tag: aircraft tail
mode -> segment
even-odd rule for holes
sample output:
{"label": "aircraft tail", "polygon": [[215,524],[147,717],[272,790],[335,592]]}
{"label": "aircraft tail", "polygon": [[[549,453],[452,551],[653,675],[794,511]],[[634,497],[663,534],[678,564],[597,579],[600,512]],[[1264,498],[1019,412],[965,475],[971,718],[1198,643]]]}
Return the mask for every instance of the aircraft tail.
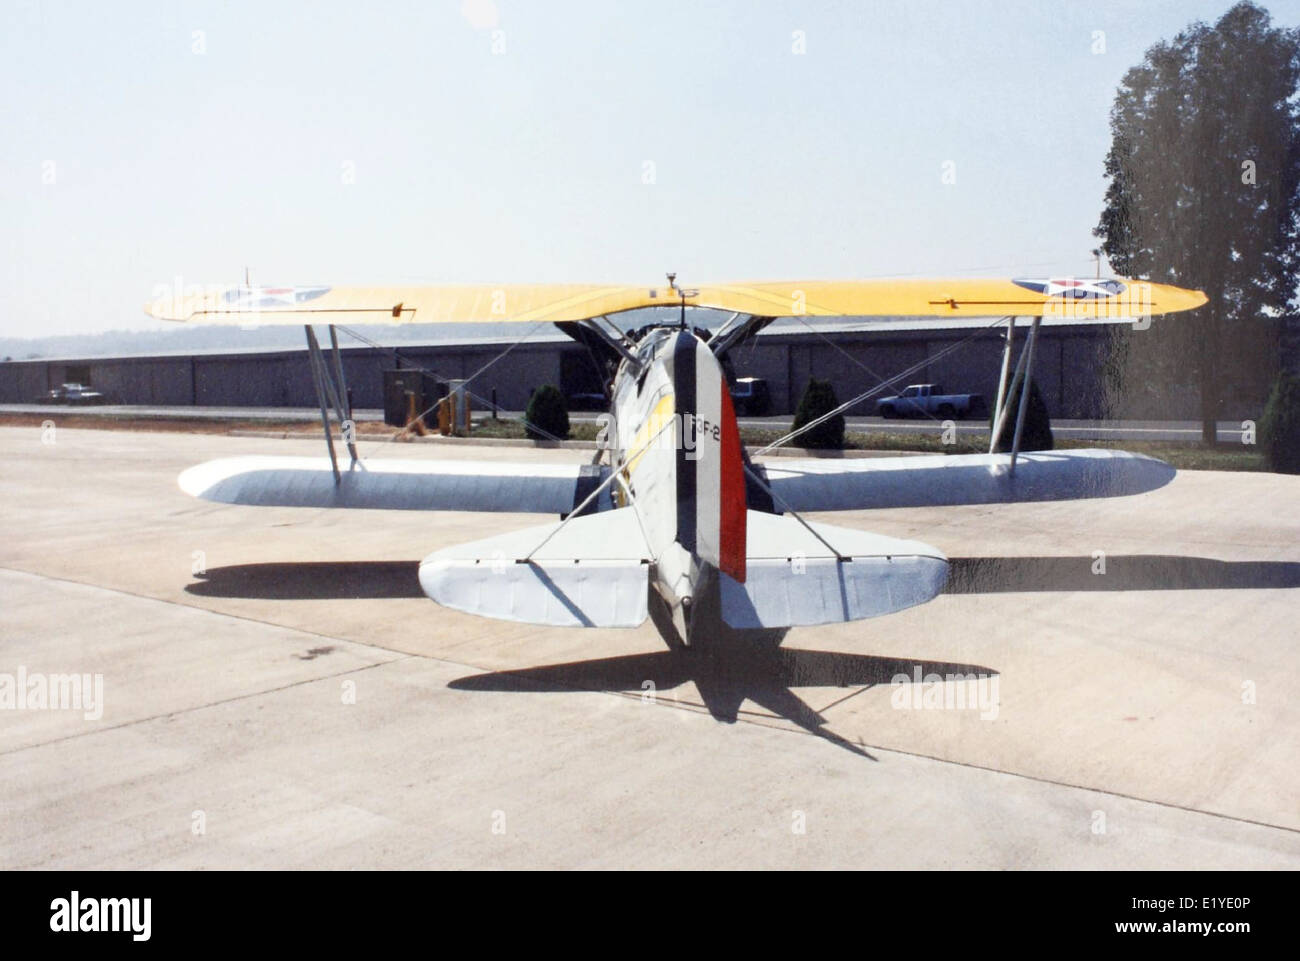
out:
{"label": "aircraft tail", "polygon": [[682,434],[677,453],[677,476],[678,542],[741,584],[746,578],[746,483],[738,426],[725,375],[708,346],[688,331],[681,331],[674,349],[673,376],[677,411]]}
{"label": "aircraft tail", "polygon": [[947,579],[947,560],[941,551],[926,544],[818,523],[811,524],[815,534],[792,517],[749,511],[749,580],[744,584],[720,577],[721,614],[726,624],[735,629],[779,628],[845,622],[887,614],[930,601],[941,591]]}
{"label": "aircraft tail", "polygon": [[438,550],[422,560],[418,575],[425,594],[446,607],[481,616],[541,625],[577,627],[636,627],[646,619],[649,585],[649,552],[633,509],[625,508],[572,518],[567,522],[524,529]]}

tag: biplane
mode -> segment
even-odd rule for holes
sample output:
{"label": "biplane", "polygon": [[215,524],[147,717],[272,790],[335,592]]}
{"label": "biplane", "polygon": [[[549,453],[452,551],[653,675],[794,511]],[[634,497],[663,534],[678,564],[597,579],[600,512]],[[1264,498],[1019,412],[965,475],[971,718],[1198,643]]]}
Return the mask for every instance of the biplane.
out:
{"label": "biplane", "polygon": [[[709,623],[740,630],[827,624],[883,615],[926,602],[942,591],[948,570],[944,553],[926,544],[808,520],[804,513],[940,505],[991,504],[1133,495],[1170,482],[1174,469],[1151,457],[1107,449],[1021,451],[1020,438],[1039,328],[1044,319],[1127,322],[1198,307],[1207,299],[1198,291],[1132,280],[980,279],[763,282],[685,288],[670,273],[665,284],[646,286],[544,285],[381,287],[235,287],[161,297],[146,308],[157,318],[204,323],[304,325],[328,457],[260,456],[225,458],[190,468],[178,477],[181,488],[195,497],[223,504],[288,507],[525,512],[559,516],[547,524],[438,550],[421,561],[418,578],[425,594],[442,605],[473,614],[541,625],[631,628],[645,622],[652,596],[663,602],[685,644],[707,642]],[[726,355],[777,318],[887,316],[1005,325],[1005,344],[993,417],[995,442],[1018,411],[1010,451],[985,453],[850,459],[807,458],[762,462],[743,446],[728,387]],[[336,331],[338,324],[552,323],[608,360],[610,405],[605,442],[593,463],[575,465],[363,458],[346,429],[347,462],[335,451],[331,420],[351,424]],[[629,331],[610,320],[616,314],[657,306],[662,321]],[[725,323],[711,331],[687,325],[687,312],[700,309],[730,313]],[[1016,357],[1017,317],[1029,320]],[[329,326],[329,357],[314,326]],[[1013,404],[1011,385],[1026,392]]]}

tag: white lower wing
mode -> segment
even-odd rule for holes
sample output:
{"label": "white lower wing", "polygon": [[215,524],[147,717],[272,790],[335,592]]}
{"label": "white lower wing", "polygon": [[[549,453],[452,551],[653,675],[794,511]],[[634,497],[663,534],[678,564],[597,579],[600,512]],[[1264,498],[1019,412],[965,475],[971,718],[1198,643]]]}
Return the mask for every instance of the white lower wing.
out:
{"label": "white lower wing", "polygon": [[857,510],[881,508],[1007,503],[1094,498],[1130,495],[1157,489],[1172,481],[1176,470],[1163,462],[1143,455],[1112,450],[1088,449],[1021,453],[1012,472],[1009,454],[937,455],[867,458],[848,460],[816,459],[766,463],[763,469],[775,495],[777,510],[812,511]]}
{"label": "white lower wing", "polygon": [[341,467],[341,478],[337,484],[328,458],[264,456],[250,456],[216,460],[188,469],[179,476],[179,486],[192,496],[220,503],[253,506],[519,512],[564,514],[572,511],[604,478],[603,469],[577,465],[531,465],[490,462],[375,459]]}

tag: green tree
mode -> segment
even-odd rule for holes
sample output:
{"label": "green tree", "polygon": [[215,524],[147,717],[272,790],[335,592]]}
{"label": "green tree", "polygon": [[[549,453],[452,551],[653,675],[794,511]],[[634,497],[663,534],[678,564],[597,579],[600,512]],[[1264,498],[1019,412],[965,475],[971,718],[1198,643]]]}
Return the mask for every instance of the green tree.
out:
{"label": "green tree", "polygon": [[[791,429],[797,430],[837,408],[839,403],[831,382],[815,379],[810,380],[800,401]],[[795,440],[800,446],[816,449],[839,449],[843,447],[845,428],[845,420],[842,414],[837,414],[798,436]]]}
{"label": "green tree", "polygon": [[1300,376],[1283,374],[1276,382],[1259,425],[1260,441],[1269,467],[1278,473],[1300,474]]}
{"label": "green tree", "polygon": [[566,401],[559,389],[553,385],[547,384],[536,389],[530,399],[525,412],[525,429],[528,438],[548,440],[568,438],[570,427]]}
{"label": "green tree", "polygon": [[1104,165],[1109,184],[1096,233],[1114,270],[1126,276],[1204,289],[1210,301],[1194,313],[1156,319],[1151,330],[1123,330],[1118,335],[1118,388],[1130,392],[1146,382],[1199,385],[1203,440],[1213,443],[1223,388],[1232,383],[1263,389],[1277,369],[1277,315],[1293,304],[1300,245],[1300,29],[1273,28],[1268,11],[1246,0],[1231,7],[1214,26],[1197,21],[1173,38],[1149,48],[1142,63],[1126,72],[1111,110],[1112,145]]}

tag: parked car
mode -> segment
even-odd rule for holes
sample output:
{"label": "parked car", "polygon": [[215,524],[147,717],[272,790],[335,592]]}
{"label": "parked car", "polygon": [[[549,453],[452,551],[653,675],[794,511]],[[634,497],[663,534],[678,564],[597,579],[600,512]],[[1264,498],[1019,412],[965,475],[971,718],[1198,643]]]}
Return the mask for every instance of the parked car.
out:
{"label": "parked car", "polygon": [[886,418],[932,415],[946,418],[986,416],[988,411],[984,397],[979,394],[944,394],[941,386],[936,384],[909,385],[898,395],[881,399],[877,405],[879,415]]}
{"label": "parked car", "polygon": [[733,405],[737,416],[764,416],[770,412],[770,393],[765,379],[753,377],[737,378],[730,388]]}
{"label": "parked car", "polygon": [[66,383],[57,388],[50,390],[36,402],[44,404],[83,405],[94,405],[106,403],[105,395],[78,383]]}

